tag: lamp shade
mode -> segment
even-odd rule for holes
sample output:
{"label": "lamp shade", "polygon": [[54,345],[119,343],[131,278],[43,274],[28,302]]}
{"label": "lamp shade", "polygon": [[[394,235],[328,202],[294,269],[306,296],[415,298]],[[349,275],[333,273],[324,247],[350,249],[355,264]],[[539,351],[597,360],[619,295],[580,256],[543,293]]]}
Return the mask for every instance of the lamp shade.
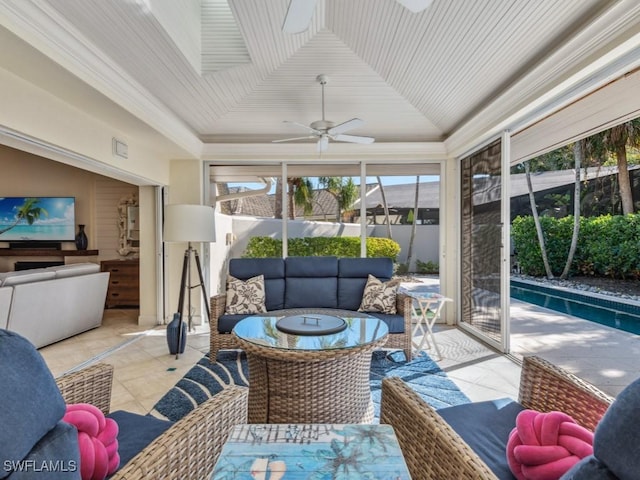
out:
{"label": "lamp shade", "polygon": [[215,217],[213,207],[205,205],[185,204],[173,204],[165,206],[164,231],[164,242],[215,242]]}

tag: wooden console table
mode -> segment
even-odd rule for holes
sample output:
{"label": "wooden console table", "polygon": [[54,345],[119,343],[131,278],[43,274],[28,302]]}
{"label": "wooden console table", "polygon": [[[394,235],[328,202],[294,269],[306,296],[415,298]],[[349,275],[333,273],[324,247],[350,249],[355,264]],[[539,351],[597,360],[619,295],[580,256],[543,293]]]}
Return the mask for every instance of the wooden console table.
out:
{"label": "wooden console table", "polygon": [[110,273],[108,290],[105,304],[106,308],[119,307],[139,307],[139,259],[132,259],[130,260],[106,260],[101,262],[101,271]]}

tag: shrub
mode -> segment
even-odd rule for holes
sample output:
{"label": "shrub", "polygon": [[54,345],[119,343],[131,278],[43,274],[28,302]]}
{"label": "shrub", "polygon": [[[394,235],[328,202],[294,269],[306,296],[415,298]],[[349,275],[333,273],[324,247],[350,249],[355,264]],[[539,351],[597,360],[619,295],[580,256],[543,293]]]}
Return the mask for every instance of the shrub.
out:
{"label": "shrub", "polygon": [[426,274],[439,274],[439,267],[438,263],[432,262],[431,261],[423,262],[417,259],[416,263],[417,269],[417,273]]}
{"label": "shrub", "polygon": [[[325,256],[352,257],[356,258],[360,256],[360,237],[306,237],[288,239],[288,256]],[[243,257],[249,258],[268,257],[282,257],[282,240],[269,237],[252,237],[249,241]],[[367,257],[388,257],[395,261],[400,251],[400,247],[397,242],[384,238],[371,237],[366,239],[366,247]]]}
{"label": "shrub", "polygon": [[[621,216],[582,217],[578,242],[570,273],[575,274],[606,276],[614,278],[640,278],[640,214]],[[526,274],[536,276],[545,275],[541,252],[532,216],[514,218],[512,225],[512,236],[521,271]],[[545,217],[540,218],[546,245],[551,270],[554,275],[559,275],[563,270],[569,250],[573,228],[573,217],[568,216],[560,219]]]}

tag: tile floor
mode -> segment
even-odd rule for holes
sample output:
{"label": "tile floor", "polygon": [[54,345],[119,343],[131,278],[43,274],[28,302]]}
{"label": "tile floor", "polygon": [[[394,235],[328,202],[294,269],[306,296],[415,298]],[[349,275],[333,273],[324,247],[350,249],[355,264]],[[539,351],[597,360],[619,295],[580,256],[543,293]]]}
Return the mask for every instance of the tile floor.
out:
{"label": "tile floor", "polygon": [[[614,396],[625,386],[640,376],[640,336],[623,332],[512,299],[511,308],[512,326],[511,355],[501,355],[455,327],[436,325],[435,336],[444,357],[437,362],[472,401],[509,397],[517,398],[521,355],[535,353],[569,370]],[[198,327],[194,333],[189,334],[186,351],[177,360],[168,353],[164,327],[144,329],[136,325],[138,310],[105,309],[104,326],[39,350],[55,376],[77,369],[97,361],[103,361],[115,365],[112,409],[122,409],[146,414],[160,398],[209,350],[207,326]]]}

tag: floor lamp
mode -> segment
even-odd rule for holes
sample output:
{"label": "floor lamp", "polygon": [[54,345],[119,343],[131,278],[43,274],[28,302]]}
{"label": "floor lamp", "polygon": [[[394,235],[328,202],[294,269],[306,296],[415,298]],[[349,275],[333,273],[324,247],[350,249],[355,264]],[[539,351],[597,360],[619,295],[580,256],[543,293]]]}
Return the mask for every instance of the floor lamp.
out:
{"label": "floor lamp", "polygon": [[[187,204],[174,204],[165,206],[164,229],[164,241],[175,243],[188,243],[184,254],[178,308],[173,320],[167,328],[167,337],[170,353],[174,344],[176,357],[183,352],[186,341],[186,333],[182,319],[183,315],[185,294],[187,292],[188,324],[188,330],[192,329],[192,318],[191,289],[200,287],[204,301],[208,321],[210,321],[209,303],[205,287],[200,260],[197,250],[192,247],[192,243],[215,242],[215,219],[214,210],[211,206]],[[200,283],[196,285],[191,284],[191,261],[194,256]]]}

